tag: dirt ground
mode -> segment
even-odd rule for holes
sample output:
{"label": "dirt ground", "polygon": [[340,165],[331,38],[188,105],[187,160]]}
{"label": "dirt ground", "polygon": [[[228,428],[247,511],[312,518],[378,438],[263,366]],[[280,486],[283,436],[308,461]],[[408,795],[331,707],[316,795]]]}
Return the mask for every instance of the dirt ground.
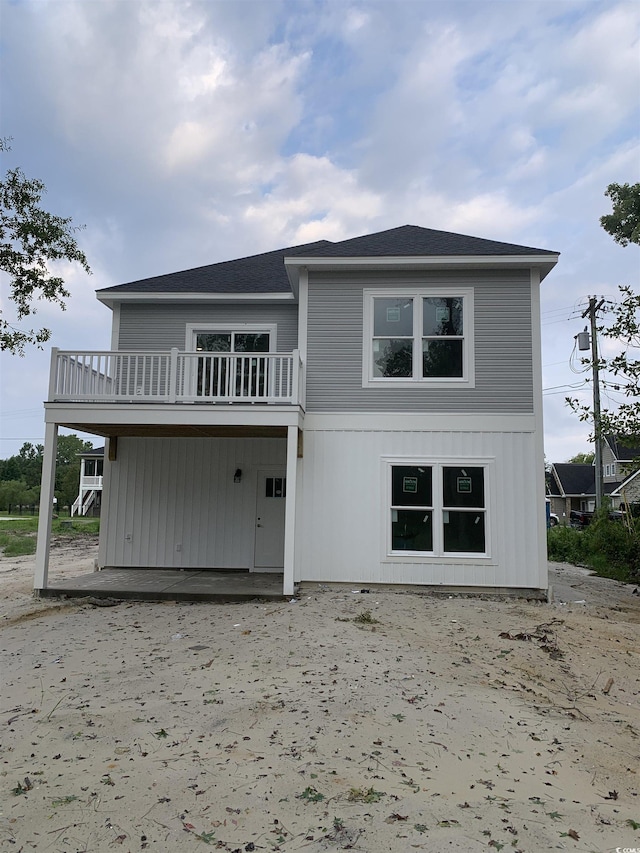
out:
{"label": "dirt ground", "polygon": [[[0,558],[0,624],[2,691],[0,701],[0,850],[58,853],[155,850],[292,851],[519,851],[640,849],[640,594],[567,565],[551,565],[555,599],[551,604],[504,600],[306,585],[296,601],[229,604],[124,602],[108,607],[31,598],[33,558]],[[62,540],[53,547],[51,577],[92,571],[97,545]]]}

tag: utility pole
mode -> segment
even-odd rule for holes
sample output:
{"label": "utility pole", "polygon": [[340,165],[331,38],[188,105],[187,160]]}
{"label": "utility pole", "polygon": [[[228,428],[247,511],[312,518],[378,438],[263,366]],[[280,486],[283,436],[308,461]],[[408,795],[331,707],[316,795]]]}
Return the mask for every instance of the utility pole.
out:
{"label": "utility pole", "polygon": [[[596,320],[598,311],[602,308],[605,300],[597,301],[597,297],[589,297],[589,307],[582,314],[583,319],[589,315],[591,332],[590,336],[593,386],[593,406],[595,453],[595,507],[597,511],[601,508],[603,499],[602,443],[599,374],[599,363]],[[581,349],[588,348],[580,346]]]}

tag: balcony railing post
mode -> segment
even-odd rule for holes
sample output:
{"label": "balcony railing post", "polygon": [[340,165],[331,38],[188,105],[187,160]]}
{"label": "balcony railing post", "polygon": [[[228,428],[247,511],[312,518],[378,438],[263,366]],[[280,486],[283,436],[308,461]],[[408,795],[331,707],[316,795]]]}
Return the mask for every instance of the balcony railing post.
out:
{"label": "balcony railing post", "polygon": [[48,400],[51,401],[55,400],[57,386],[58,372],[58,354],[59,350],[57,347],[53,347],[51,351],[51,363],[49,385],[48,396]]}
{"label": "balcony railing post", "polygon": [[175,403],[177,398],[178,368],[178,349],[174,347],[171,349],[170,356],[168,388],[169,393],[168,400],[171,403]]}
{"label": "balcony railing post", "polygon": [[293,369],[290,393],[291,401],[294,404],[298,404],[300,400],[300,351],[296,349],[292,352]]}

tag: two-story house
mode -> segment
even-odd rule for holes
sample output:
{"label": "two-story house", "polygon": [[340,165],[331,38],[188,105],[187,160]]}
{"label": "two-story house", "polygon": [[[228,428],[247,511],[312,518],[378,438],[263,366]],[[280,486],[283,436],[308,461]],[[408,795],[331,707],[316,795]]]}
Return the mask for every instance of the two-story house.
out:
{"label": "two-story house", "polygon": [[[46,421],[42,506],[49,506],[53,491],[57,430],[62,425],[106,439],[99,566],[283,572],[283,593],[290,596],[298,582],[409,584],[467,589],[547,590],[539,303],[540,283],[558,261],[555,252],[410,226],[338,242],[321,241],[102,289],[96,295],[112,312],[111,352],[53,352]],[[43,511],[39,530],[35,589],[46,590],[50,521]]]}
{"label": "two-story house", "polygon": [[104,447],[98,447],[79,454],[80,460],[80,472],[78,496],[71,507],[70,516],[79,515],[85,516],[89,514],[93,516],[100,515],[103,481]]}

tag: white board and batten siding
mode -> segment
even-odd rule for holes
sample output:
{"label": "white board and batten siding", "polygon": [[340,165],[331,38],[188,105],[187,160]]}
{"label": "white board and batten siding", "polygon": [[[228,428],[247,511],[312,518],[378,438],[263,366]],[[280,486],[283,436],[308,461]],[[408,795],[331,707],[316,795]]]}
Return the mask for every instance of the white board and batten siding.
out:
{"label": "white board and batten siding", "polygon": [[[274,438],[245,439],[227,438],[119,438],[117,460],[106,465],[103,506],[104,529],[101,533],[99,564],[117,567],[252,569],[254,564],[257,477],[259,470],[281,470],[286,467],[286,440]],[[242,470],[241,483],[234,483],[234,473],[238,467]]]}
{"label": "white board and batten siding", "polygon": [[[297,580],[370,584],[404,584],[547,589],[546,550],[536,492],[534,430],[523,429],[521,424],[510,433],[494,424],[494,431],[475,431],[468,420],[466,425],[453,417],[450,427],[428,431],[375,430],[331,428],[327,418],[320,429],[313,429],[313,416],[305,435],[305,454],[301,467],[296,556]],[[385,459],[431,461],[462,465],[480,461],[488,465],[485,487],[488,557],[404,557],[387,553],[390,512]]]}

